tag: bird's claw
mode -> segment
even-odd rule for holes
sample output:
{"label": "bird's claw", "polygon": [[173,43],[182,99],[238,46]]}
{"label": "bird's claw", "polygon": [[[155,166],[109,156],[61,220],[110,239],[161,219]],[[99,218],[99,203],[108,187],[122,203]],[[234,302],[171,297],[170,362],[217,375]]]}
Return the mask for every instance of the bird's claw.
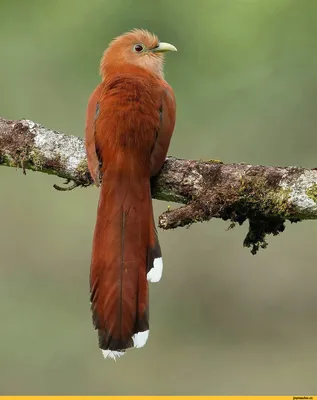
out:
{"label": "bird's claw", "polygon": [[[58,190],[59,191],[70,191],[81,185],[75,182],[73,184],[67,187],[62,187],[56,184],[53,185],[54,189]],[[67,180],[63,183],[66,185],[68,185],[71,181],[71,179],[65,179]]]}
{"label": "bird's claw", "polygon": [[[91,182],[82,182],[80,183],[73,181],[73,185],[72,183],[71,185],[66,187],[62,187],[56,184],[53,185],[54,189],[58,190],[59,191],[70,191],[78,187],[87,187],[91,185]],[[68,179],[65,180],[64,185],[69,185],[69,184],[72,180],[68,178]]]}

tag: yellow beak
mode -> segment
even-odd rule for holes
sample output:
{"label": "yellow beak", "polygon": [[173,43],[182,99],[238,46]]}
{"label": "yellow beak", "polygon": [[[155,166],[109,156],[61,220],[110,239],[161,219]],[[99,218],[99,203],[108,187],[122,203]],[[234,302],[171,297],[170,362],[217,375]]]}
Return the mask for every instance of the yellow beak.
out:
{"label": "yellow beak", "polygon": [[168,43],[160,42],[158,47],[157,47],[151,50],[154,52],[162,52],[173,51],[177,51],[176,47],[171,44]]}

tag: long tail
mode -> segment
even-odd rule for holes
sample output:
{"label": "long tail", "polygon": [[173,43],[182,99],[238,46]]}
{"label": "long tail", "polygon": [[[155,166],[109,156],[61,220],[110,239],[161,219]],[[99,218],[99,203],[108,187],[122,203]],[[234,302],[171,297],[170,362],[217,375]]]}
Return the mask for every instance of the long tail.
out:
{"label": "long tail", "polygon": [[163,267],[160,248],[154,223],[149,179],[136,179],[125,172],[107,169],[103,177],[99,202],[94,236],[90,278],[91,305],[94,327],[98,330],[99,344],[104,356],[115,359],[123,355],[126,349],[133,347],[143,347],[148,339],[149,331],[149,309],[148,282],[158,282],[161,277]]}

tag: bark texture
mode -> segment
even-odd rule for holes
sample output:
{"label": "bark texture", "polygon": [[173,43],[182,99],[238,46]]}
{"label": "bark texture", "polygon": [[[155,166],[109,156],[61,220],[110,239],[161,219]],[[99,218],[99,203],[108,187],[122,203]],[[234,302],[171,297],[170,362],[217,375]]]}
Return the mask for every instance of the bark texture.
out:
{"label": "bark texture", "polygon": [[[175,209],[169,209],[159,217],[159,227],[166,229],[188,226],[196,222],[209,221],[212,217],[231,221],[231,228],[236,224],[241,224],[248,220],[249,230],[243,244],[255,254],[260,247],[266,247],[265,235],[270,234],[276,235],[284,230],[286,220],[296,222],[306,219],[317,219],[317,169],[306,169],[298,167],[278,167],[242,164],[227,164],[214,160],[186,160],[168,156],[160,173],[152,182],[152,194],[154,198],[171,202],[184,203],[182,207]],[[21,168],[24,173],[28,170],[43,172],[63,178],[73,185],[64,187],[54,186],[60,190],[69,190],[79,186],[90,186],[92,182],[87,166],[84,144],[83,140],[77,137],[60,133],[28,120],[12,121],[0,118],[0,165],[10,167]]]}

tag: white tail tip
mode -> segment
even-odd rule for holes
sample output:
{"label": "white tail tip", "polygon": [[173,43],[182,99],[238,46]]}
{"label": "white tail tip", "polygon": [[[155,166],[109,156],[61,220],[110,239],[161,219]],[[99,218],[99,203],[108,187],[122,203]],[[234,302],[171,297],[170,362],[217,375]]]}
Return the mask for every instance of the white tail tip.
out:
{"label": "white tail tip", "polygon": [[139,332],[134,335],[133,334],[132,340],[133,338],[134,346],[135,348],[139,348],[143,347],[146,343],[148,339],[149,335],[149,330],[146,331],[140,332]]}
{"label": "white tail tip", "polygon": [[116,358],[119,358],[125,354],[124,352],[116,351],[106,350],[102,350],[103,357],[106,358],[110,358],[116,361]]}
{"label": "white tail tip", "polygon": [[147,274],[147,280],[150,282],[154,283],[159,282],[162,276],[163,268],[163,264],[162,257],[158,258],[155,258],[154,261],[153,266]]}
{"label": "white tail tip", "polygon": [[[133,339],[134,348],[139,348],[143,347],[146,343],[148,339],[149,335],[149,330],[141,332],[139,332],[133,335],[132,339]],[[102,350],[103,357],[113,359],[115,362],[117,358],[119,358],[125,354],[125,352],[116,351],[108,350]]]}

